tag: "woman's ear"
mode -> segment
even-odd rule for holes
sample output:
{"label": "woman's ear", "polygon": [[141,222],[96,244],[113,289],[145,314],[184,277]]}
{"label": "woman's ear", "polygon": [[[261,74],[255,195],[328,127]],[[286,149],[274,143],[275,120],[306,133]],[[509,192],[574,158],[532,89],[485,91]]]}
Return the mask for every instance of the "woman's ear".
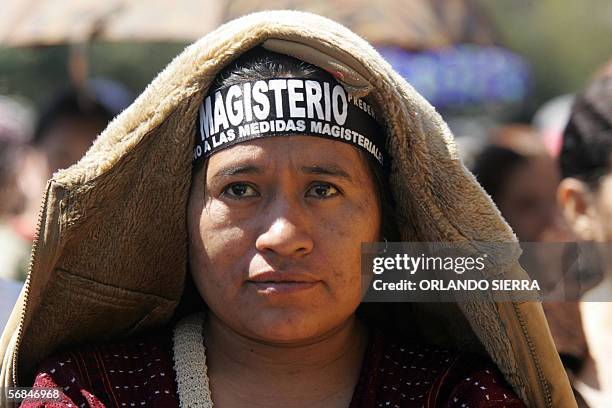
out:
{"label": "woman's ear", "polygon": [[570,177],[562,180],[557,189],[557,200],[560,208],[565,219],[576,236],[582,240],[595,240],[597,236],[597,221],[596,212],[594,206],[593,195],[589,188],[583,181]]}

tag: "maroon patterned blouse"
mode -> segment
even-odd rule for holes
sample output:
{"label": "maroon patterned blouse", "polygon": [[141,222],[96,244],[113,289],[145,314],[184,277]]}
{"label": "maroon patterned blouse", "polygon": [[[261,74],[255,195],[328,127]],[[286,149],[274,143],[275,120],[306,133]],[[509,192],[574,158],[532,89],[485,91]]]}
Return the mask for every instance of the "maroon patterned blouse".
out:
{"label": "maroon patterned blouse", "polygon": [[[406,343],[395,337],[373,330],[359,377],[349,408],[409,408],[448,408],[521,407],[525,406],[514,394],[494,365],[479,357],[426,346]],[[168,331],[141,337],[120,343],[87,346],[59,354],[45,361],[40,367],[35,380],[34,387],[60,387],[63,391],[60,401],[35,402],[26,400],[21,404],[22,408],[147,407],[164,408],[179,407],[172,356],[172,332]]]}

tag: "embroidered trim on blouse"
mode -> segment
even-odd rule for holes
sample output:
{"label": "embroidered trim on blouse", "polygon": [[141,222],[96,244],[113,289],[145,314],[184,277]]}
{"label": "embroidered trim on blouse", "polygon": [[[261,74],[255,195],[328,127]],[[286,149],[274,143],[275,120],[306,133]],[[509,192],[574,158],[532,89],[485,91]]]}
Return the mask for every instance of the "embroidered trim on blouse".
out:
{"label": "embroidered trim on blouse", "polygon": [[181,408],[212,408],[213,405],[207,372],[205,348],[202,333],[204,318],[203,313],[196,313],[181,319],[177,324],[174,330],[173,341],[173,349],[174,369],[176,373],[177,389]]}

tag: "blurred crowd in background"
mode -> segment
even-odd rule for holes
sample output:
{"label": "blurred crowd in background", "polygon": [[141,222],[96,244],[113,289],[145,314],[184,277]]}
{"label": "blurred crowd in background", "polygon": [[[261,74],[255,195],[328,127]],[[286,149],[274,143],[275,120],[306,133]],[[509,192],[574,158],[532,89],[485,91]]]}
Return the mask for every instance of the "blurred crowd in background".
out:
{"label": "blurred crowd in background", "polygon": [[[511,2],[520,12],[511,12],[503,6],[469,0],[325,1],[247,0],[208,2],[203,10],[193,10],[194,2],[154,0],[147,2],[111,1],[98,4],[90,1],[22,2],[11,0],[0,3],[0,328],[4,325],[28,272],[31,245],[37,233],[38,214],[46,183],[53,173],[78,161],[111,119],[121,112],[179,49],[227,20],[252,11],[269,8],[294,8],[312,11],[340,21],[372,42],[389,63],[440,112],[453,131],[464,163],[473,172],[522,242],[612,242],[612,2],[593,0],[582,2],[561,1],[547,9],[539,2],[527,0]],[[544,304],[555,341],[583,406],[612,407],[612,303],[588,301]],[[545,26],[539,32],[532,24],[555,25],[554,7],[565,5],[570,15],[574,7],[581,7],[577,17],[593,20],[562,30],[553,38]],[[612,267],[605,268],[592,287],[612,293]],[[571,79],[558,86],[549,77],[559,71]],[[549,64],[560,63],[559,54],[572,57],[562,69]],[[549,17],[537,22],[532,15]],[[541,44],[536,51],[527,44]]]}

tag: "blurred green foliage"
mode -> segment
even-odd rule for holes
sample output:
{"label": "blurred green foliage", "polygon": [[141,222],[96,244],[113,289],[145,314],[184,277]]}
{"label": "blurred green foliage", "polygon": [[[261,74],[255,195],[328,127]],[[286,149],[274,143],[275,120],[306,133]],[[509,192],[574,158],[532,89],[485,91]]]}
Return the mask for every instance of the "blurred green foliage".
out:
{"label": "blurred green foliage", "polygon": [[[55,90],[70,83],[68,65],[70,46],[53,46],[51,47],[16,48],[0,48],[0,94],[20,94],[30,99],[38,106],[44,104]],[[186,44],[106,43],[95,42],[86,48],[90,77],[106,77],[115,79],[125,84],[136,94],[140,93],[151,80],[177,55],[182,51]]]}
{"label": "blurred green foliage", "polygon": [[492,17],[501,35],[503,44],[526,58],[532,65],[535,78],[535,105],[539,104],[556,95],[575,92],[583,88],[596,69],[612,58],[612,0],[480,0]]}
{"label": "blurred green foliage", "polygon": [[[504,45],[525,57],[533,66],[535,78],[534,99],[530,111],[546,100],[557,95],[581,89],[595,69],[612,57],[612,0],[480,0],[498,28]],[[67,63],[70,50],[68,46],[30,48],[0,48],[0,94],[16,94],[30,98],[38,107],[45,102],[56,88],[69,83]],[[184,48],[186,44],[101,43],[95,42],[88,47],[89,77],[103,76],[114,78],[128,85],[135,94],[139,94],[163,67]]]}

